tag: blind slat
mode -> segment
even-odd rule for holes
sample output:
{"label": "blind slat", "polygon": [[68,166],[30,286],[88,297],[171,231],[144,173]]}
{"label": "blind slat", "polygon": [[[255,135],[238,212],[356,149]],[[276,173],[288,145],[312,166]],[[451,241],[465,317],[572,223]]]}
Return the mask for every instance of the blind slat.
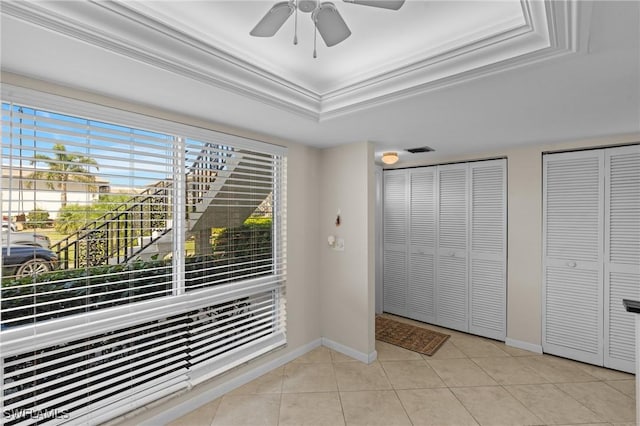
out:
{"label": "blind slat", "polygon": [[[285,343],[284,283],[286,279],[286,149],[232,136],[16,88],[2,88],[2,209],[10,218],[51,236],[47,247],[30,249],[31,258],[51,251],[57,258],[55,271],[15,277],[15,270],[2,276],[2,374],[5,410],[59,410],[72,419],[91,419],[92,413],[103,419],[147,402],[149,398],[189,384],[198,363],[197,379],[219,373]],[[22,425],[33,423],[33,418],[13,418],[9,424]]]}

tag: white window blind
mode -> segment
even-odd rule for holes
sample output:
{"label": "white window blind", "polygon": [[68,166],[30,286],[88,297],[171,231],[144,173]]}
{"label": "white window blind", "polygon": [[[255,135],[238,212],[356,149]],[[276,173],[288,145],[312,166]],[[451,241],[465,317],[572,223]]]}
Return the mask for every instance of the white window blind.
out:
{"label": "white window blind", "polygon": [[18,88],[2,87],[2,196],[0,203],[3,219],[1,295],[2,385],[4,420],[10,425],[104,421],[157,398],[206,379],[285,344],[284,284],[286,280],[286,148]]}

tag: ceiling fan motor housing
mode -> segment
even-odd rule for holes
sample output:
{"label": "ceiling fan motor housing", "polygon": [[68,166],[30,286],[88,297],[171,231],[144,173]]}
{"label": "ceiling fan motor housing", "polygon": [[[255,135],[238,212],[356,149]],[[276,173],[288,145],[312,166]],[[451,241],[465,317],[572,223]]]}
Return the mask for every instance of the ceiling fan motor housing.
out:
{"label": "ceiling fan motor housing", "polygon": [[298,9],[302,12],[309,13],[316,9],[318,3],[317,0],[298,0],[297,3]]}

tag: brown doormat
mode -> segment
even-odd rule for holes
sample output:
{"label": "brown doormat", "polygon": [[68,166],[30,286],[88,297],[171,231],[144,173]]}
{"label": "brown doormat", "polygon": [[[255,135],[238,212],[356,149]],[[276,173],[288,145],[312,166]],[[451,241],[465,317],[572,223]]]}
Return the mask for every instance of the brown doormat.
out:
{"label": "brown doormat", "polygon": [[376,339],[388,343],[416,352],[430,356],[434,354],[440,347],[450,336],[445,334],[419,327],[393,320],[385,317],[376,316]]}

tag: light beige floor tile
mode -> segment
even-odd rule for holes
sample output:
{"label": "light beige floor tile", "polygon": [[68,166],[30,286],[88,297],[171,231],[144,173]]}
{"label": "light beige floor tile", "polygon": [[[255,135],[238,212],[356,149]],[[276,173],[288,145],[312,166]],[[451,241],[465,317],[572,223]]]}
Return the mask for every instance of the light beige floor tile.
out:
{"label": "light beige floor tile", "polygon": [[412,425],[395,392],[393,391],[358,391],[356,392],[341,392],[340,396],[347,426],[396,426]]}
{"label": "light beige floor tile", "polygon": [[239,425],[264,426],[277,426],[279,417],[280,395],[227,395],[223,397],[213,420],[212,426],[235,426]]}
{"label": "light beige floor tile", "polygon": [[329,393],[315,393],[283,394],[281,402],[280,411],[279,426],[335,426],[344,425],[344,418],[339,396],[337,392]]}
{"label": "light beige floor tile", "polygon": [[474,425],[478,424],[471,415],[449,389],[443,388],[437,388],[435,389],[398,390],[397,394],[414,426],[427,425],[442,426],[453,425],[457,426]]}
{"label": "light beige floor tile", "polygon": [[381,362],[386,374],[394,389],[412,389],[423,388],[446,387],[444,383],[432,368],[423,360],[407,361],[385,361]]}
{"label": "light beige floor tile", "polygon": [[370,364],[358,363],[335,363],[334,366],[336,380],[340,391],[382,390],[391,389],[392,387],[380,363],[374,362]]}
{"label": "light beige floor tile", "polygon": [[230,392],[229,395],[240,395],[263,394],[281,393],[284,375],[284,367],[279,367]]}
{"label": "light beige floor tile", "polygon": [[174,421],[167,424],[167,426],[210,426],[213,420],[221,401],[221,397],[215,400],[206,404],[182,417]]}
{"label": "light beige floor tile", "polygon": [[293,360],[292,363],[325,363],[332,362],[331,351],[330,349],[326,347],[320,346]]}
{"label": "light beige floor tile", "polygon": [[337,384],[332,363],[290,363],[285,366],[283,385],[283,393],[314,392],[320,392],[337,391]]}
{"label": "light beige floor tile", "polygon": [[[599,423],[580,423],[578,424],[574,423],[570,424],[554,425],[555,426],[615,426],[610,423],[606,422],[603,422]],[[633,425],[629,424],[628,424],[621,424],[624,426],[638,426],[634,424]]]}
{"label": "light beige floor tile", "polygon": [[549,381],[539,374],[533,369],[529,367],[518,357],[499,357],[497,358],[475,358],[471,359],[494,379],[500,384],[532,384],[549,383]]}
{"label": "light beige floor tile", "polygon": [[636,385],[635,380],[617,380],[613,381],[606,381],[606,383],[621,392],[635,400],[636,396]]}
{"label": "light beige floor tile", "polygon": [[627,422],[635,420],[635,401],[626,395],[602,382],[589,382],[585,383],[565,383],[555,385],[560,389],[570,395],[578,401],[593,411],[603,420],[611,422],[615,421],[620,422]]}
{"label": "light beige floor tile", "polygon": [[[325,347],[316,348],[291,363],[270,372],[173,422],[169,426],[244,425],[276,424],[287,425],[320,424],[343,425],[346,413],[350,424],[375,425],[409,424],[409,414],[416,424],[488,424],[497,425],[535,423],[535,415],[545,424],[628,426],[635,425],[635,376],[554,356],[536,354],[507,346],[500,342],[401,318],[405,322],[452,335],[432,358],[382,342],[377,342],[379,361],[368,366],[343,354]],[[348,392],[343,389],[374,389]],[[338,392],[338,374],[340,378],[340,392]]]}
{"label": "light beige floor tile", "polygon": [[351,357],[334,350],[331,350],[332,363],[333,362],[360,362],[360,361]]}
{"label": "light beige floor tile", "polygon": [[456,347],[454,343],[448,340],[436,351],[436,353],[430,356],[428,355],[422,355],[423,358],[427,360],[432,359],[440,359],[463,358],[468,358],[461,350]]}
{"label": "light beige floor tile", "polygon": [[486,357],[509,357],[510,355],[506,352],[502,350],[496,345],[485,339],[474,337],[465,336],[463,337],[456,337],[452,336],[453,344],[466,355],[471,358]]}
{"label": "light beige floor tile", "polygon": [[550,383],[579,382],[585,382],[598,380],[578,367],[575,362],[548,355],[539,356],[519,358],[524,365],[534,370],[543,377]]}
{"label": "light beige floor tile", "polygon": [[512,356],[516,357],[523,356],[529,357],[530,356],[542,356],[542,354],[537,353],[510,346],[500,342],[493,342],[498,348]]}
{"label": "light beige floor tile", "polygon": [[511,385],[503,387],[509,392],[534,414],[540,418],[546,424],[580,423],[599,422],[604,421],[590,410],[552,384],[539,384],[535,385]]}
{"label": "light beige floor tile", "polygon": [[574,362],[576,366],[587,373],[601,380],[632,380],[636,377],[632,374],[631,374],[615,370],[588,364],[578,362]]}
{"label": "light beige floor tile", "polygon": [[419,353],[415,352],[384,342],[380,341],[376,341],[376,345],[377,357],[378,361],[397,360],[412,360],[421,359],[422,357]]}
{"label": "light beige floor tile", "polygon": [[469,359],[455,359],[427,360],[427,362],[437,373],[447,386],[454,387],[494,385],[498,384],[477,365]]}
{"label": "light beige floor tile", "polygon": [[481,425],[539,425],[543,422],[503,388],[499,386],[491,386],[489,387],[451,388],[451,390],[466,408]]}

